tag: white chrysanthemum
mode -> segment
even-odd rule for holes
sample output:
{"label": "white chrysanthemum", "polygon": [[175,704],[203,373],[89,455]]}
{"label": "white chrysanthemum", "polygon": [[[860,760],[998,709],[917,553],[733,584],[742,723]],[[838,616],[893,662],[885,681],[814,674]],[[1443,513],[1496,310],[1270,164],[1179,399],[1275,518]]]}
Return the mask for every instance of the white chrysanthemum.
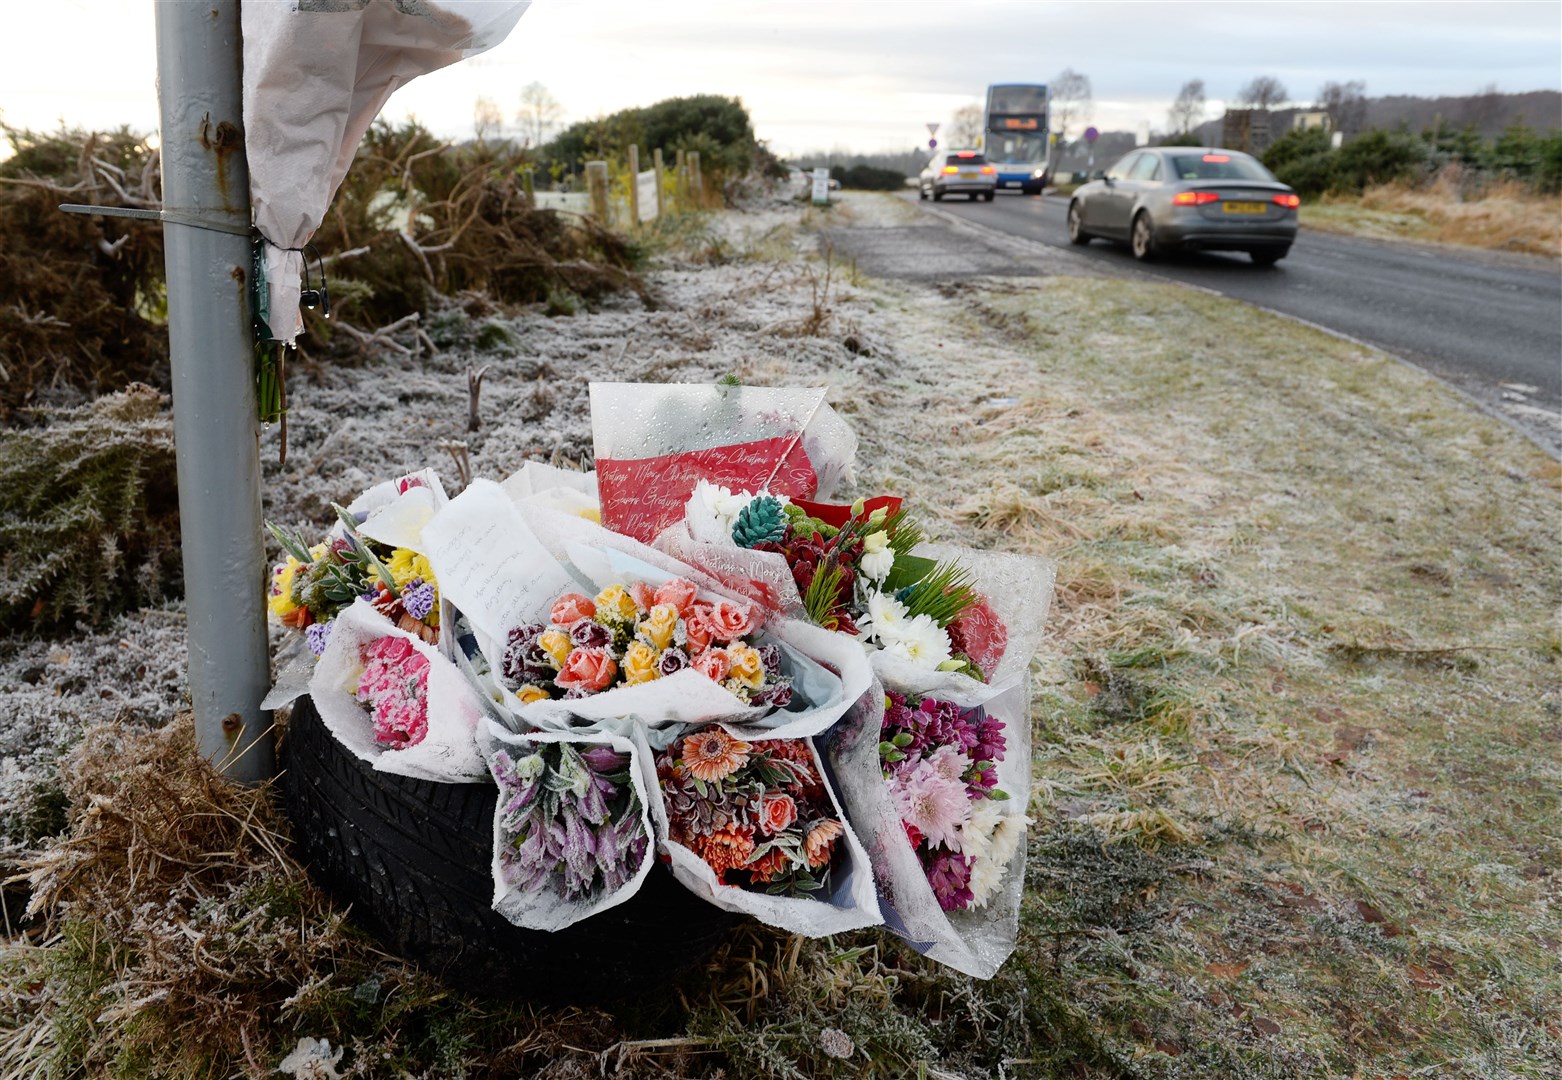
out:
{"label": "white chrysanthemum", "polygon": [[891,595],[876,591],[870,591],[867,600],[868,613],[867,618],[858,622],[863,632],[861,636],[865,638],[875,638],[883,643],[886,634],[893,636],[896,627],[906,619],[907,613],[906,607]]}
{"label": "white chrysanthemum", "polygon": [[1031,820],[1023,814],[1006,813],[1000,801],[981,799],[974,802],[970,818],[962,827],[962,852],[972,859],[969,886],[973,894],[972,909],[985,906],[998,888]]}
{"label": "white chrysanthemum", "polygon": [[919,666],[935,668],[952,657],[952,649],[947,633],[929,615],[921,614],[909,619],[902,618],[886,628],[875,622],[875,630],[886,652],[899,656]]}

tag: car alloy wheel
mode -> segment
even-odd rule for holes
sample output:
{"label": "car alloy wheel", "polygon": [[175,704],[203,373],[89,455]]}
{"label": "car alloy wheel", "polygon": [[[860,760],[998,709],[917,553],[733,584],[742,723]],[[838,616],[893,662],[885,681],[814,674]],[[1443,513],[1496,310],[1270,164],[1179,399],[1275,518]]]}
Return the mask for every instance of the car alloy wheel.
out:
{"label": "car alloy wheel", "polygon": [[1133,256],[1140,261],[1148,261],[1153,259],[1155,255],[1153,236],[1153,226],[1147,213],[1142,212],[1135,217],[1132,229],[1131,247]]}
{"label": "car alloy wheel", "polygon": [[1077,202],[1071,202],[1068,211],[1067,225],[1070,240],[1073,245],[1087,245],[1091,239],[1090,235],[1083,230],[1080,207]]}

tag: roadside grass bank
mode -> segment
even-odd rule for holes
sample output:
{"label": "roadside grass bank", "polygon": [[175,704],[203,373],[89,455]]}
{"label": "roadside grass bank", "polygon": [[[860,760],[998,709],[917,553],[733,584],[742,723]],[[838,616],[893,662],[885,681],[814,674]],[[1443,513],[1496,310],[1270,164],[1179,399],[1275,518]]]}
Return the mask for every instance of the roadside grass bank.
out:
{"label": "roadside grass bank", "polygon": [[[1019,949],[990,983],[948,973],[876,931],[812,942],[757,928],[738,931],[702,971],[668,992],[602,1009],[543,1009],[460,997],[377,951],[285,856],[286,825],[263,794],[216,787],[189,761],[188,725],[95,734],[85,753],[114,768],[68,767],[49,798],[70,803],[68,833],[37,845],[62,890],[52,936],[37,928],[0,957],[0,1076],[265,1076],[305,1036],[347,1049],[332,1071],[344,1077],[1103,1077],[1544,1077],[1562,1070],[1559,792],[1562,720],[1555,542],[1562,468],[1439,384],[1383,355],[1234,302],[1170,286],[1054,277],[930,286],[879,283],[832,255],[810,229],[894,225],[917,211],[892,196],[849,196],[827,214],[789,206],[687,222],[659,248],[654,311],[628,300],[558,316],[455,318],[432,360],[382,355],[359,367],[319,366],[296,389],[288,467],[267,464],[268,514],[301,525],[391,470],[430,462],[443,439],[464,439],[477,475],[502,476],[525,460],[589,461],[588,378],[712,380],[729,371],[752,383],[824,383],[861,438],[858,493],[905,492],[938,539],[1046,554],[1060,563],[1052,635],[1037,668],[1033,826]],[[110,636],[0,650],[0,692],[41,711],[53,697],[98,719],[93,673],[138,638],[133,615]],[[482,431],[465,433],[467,367],[489,362]],[[122,693],[171,674],[112,669]],[[171,815],[189,826],[170,836],[155,823]]]}
{"label": "roadside grass bank", "polygon": [[1495,185],[1478,198],[1462,200],[1456,183],[1440,179],[1428,188],[1397,183],[1372,187],[1361,195],[1327,195],[1302,207],[1303,227],[1379,239],[1397,239],[1457,245],[1562,258],[1562,196],[1537,194],[1518,182]]}

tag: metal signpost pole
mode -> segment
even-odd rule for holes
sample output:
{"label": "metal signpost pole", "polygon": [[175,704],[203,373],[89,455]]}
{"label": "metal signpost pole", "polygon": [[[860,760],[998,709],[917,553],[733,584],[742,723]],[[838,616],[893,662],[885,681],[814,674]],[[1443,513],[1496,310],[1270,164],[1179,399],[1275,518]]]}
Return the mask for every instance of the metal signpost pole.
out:
{"label": "metal signpost pole", "polygon": [[161,131],[165,253],[176,448],[189,654],[189,678],[199,750],[236,780],[256,781],[271,777],[275,767],[269,715],[259,709],[270,682],[263,585],[258,425],[249,294],[251,214],[242,120],[240,3],[236,0],[155,4]]}

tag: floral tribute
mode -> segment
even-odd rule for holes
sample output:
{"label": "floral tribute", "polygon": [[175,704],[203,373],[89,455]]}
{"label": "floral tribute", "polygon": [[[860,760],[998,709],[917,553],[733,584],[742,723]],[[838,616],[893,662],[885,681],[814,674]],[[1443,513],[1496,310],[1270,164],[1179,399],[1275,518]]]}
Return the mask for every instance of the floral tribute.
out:
{"label": "floral tribute", "polygon": [[699,600],[695,584],[684,579],[674,579],[654,588],[643,583],[610,585],[593,598],[568,592],[552,603],[548,622],[523,625],[509,631],[500,666],[501,681],[526,704],[536,700],[582,698],[622,686],[646,683],[690,669],[705,675],[751,706],[786,707],[792,700],[791,680],[782,674],[780,648],[773,643],[751,644],[748,638],[759,629],[754,608],[723,598]]}
{"label": "floral tribute", "polygon": [[365,667],[358,684],[357,699],[371,708],[376,742],[391,749],[403,749],[416,745],[424,739],[428,730],[427,688],[430,662],[407,638],[387,635],[362,646],[360,657]]}
{"label": "floral tribute", "polygon": [[514,758],[502,749],[491,758],[490,769],[499,789],[499,865],[505,884],[530,892],[549,888],[566,900],[588,900],[618,890],[632,880],[645,859],[649,842],[641,802],[630,779],[630,755],[601,744],[581,746],[565,742],[538,743],[534,753]]}
{"label": "floral tribute", "polygon": [[[298,533],[290,533],[268,522],[267,527],[283,548],[287,559],[274,567],[267,592],[268,610],[285,625],[303,633],[314,656],[323,655],[336,615],[362,597],[395,625],[433,645],[439,640],[439,598],[437,581],[426,557],[409,549],[393,547],[363,536],[358,529],[366,516],[337,507],[344,534],[310,547]],[[402,483],[416,485],[419,481],[409,480]]]}
{"label": "floral tribute", "polygon": [[668,815],[670,839],[694,852],[712,868],[719,882],[776,895],[803,895],[828,890],[831,866],[844,829],[833,808],[810,748],[805,740],[740,741],[718,726],[707,726],[679,739],[656,757],[657,774]]}
{"label": "floral tribute", "polygon": [[888,691],[879,749],[884,775],[905,830],[941,907],[947,912],[985,907],[996,891],[1030,821],[1021,814],[1005,813],[1000,804],[1010,796],[997,787],[997,766],[1005,757],[1003,724],[980,707],[967,708],[928,696],[913,705],[901,694]]}
{"label": "floral tribute", "polygon": [[697,487],[686,511],[696,536],[719,532],[739,547],[784,556],[809,619],[823,627],[858,637],[869,649],[879,649],[929,669],[958,670],[984,682],[989,675],[974,660],[966,639],[971,618],[987,613],[984,600],[974,589],[969,571],[956,562],[940,563],[911,553],[926,537],[897,498],[884,497],[843,507],[796,502],[784,496],[736,492],[702,481]]}

